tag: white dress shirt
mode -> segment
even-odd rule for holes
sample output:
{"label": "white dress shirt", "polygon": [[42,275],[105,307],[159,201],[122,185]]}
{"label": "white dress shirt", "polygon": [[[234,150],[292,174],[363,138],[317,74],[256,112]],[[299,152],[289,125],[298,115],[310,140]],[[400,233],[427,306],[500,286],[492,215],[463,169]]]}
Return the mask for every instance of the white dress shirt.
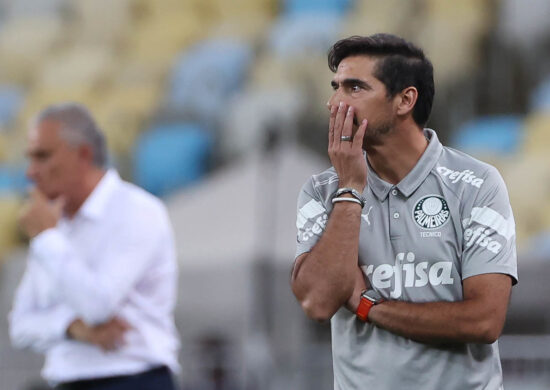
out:
{"label": "white dress shirt", "polygon": [[[10,335],[14,346],[24,348],[29,347],[44,353],[46,358],[42,374],[45,379],[53,383],[138,373],[163,364],[176,373],[179,369],[177,359],[179,339],[174,323],[173,313],[177,291],[177,268],[172,229],[164,206],[160,200],[131,184],[121,180],[116,171],[110,169],[104,176],[76,214],[72,219],[62,218],[56,227],[42,232],[31,240],[28,264],[16,294],[13,309],[10,315]],[[107,321],[115,315],[130,323],[131,329],[125,333],[125,345],[114,351],[105,352],[97,346],[67,338],[66,331],[72,321],[79,318],[89,325],[99,324]]]}

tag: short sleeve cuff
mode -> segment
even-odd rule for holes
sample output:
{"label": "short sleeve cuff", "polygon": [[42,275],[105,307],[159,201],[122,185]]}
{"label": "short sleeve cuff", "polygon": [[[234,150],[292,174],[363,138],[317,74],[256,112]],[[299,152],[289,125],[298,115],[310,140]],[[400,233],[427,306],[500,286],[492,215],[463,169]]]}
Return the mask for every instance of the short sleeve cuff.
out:
{"label": "short sleeve cuff", "polygon": [[311,247],[302,246],[298,246],[296,251],[295,254],[295,260],[300,256],[305,253],[307,253],[311,251]]}
{"label": "short sleeve cuff", "polygon": [[464,280],[470,277],[480,275],[482,274],[497,273],[509,275],[512,279],[512,284],[514,285],[518,283],[518,278],[517,271],[515,267],[503,266],[496,267],[486,268],[480,267],[476,269],[471,269],[467,271],[463,271],[462,280]]}

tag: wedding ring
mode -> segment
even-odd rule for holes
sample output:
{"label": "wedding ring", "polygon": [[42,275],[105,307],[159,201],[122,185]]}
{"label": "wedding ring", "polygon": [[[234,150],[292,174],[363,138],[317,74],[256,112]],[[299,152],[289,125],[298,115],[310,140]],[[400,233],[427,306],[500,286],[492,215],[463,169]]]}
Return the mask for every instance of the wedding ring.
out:
{"label": "wedding ring", "polygon": [[342,136],[340,137],[341,141],[352,142],[352,136]]}

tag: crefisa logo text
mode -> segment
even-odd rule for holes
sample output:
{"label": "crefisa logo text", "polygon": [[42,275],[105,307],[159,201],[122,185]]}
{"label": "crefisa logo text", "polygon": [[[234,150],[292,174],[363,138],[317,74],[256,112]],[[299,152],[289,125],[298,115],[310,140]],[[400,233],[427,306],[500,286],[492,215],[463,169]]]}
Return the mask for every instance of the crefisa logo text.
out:
{"label": "crefisa logo text", "polygon": [[437,171],[441,176],[446,177],[451,180],[452,183],[457,183],[458,181],[462,181],[478,188],[480,188],[484,181],[484,180],[475,176],[474,172],[470,170],[455,171],[443,166],[438,166]]}

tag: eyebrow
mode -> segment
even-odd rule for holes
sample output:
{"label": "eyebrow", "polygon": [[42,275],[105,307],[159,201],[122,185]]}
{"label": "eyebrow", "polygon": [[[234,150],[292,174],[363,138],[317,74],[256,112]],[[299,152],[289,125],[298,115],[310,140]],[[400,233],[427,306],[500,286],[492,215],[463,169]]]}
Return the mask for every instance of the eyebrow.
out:
{"label": "eyebrow", "polygon": [[[348,78],[350,79],[345,79],[341,82],[342,86],[346,87],[350,87],[353,85],[357,85],[364,89],[368,90],[372,89],[371,85],[365,81],[359,79],[353,78]],[[338,87],[338,83],[334,80],[331,81],[331,85],[334,89]]]}
{"label": "eyebrow", "polygon": [[29,158],[35,157],[36,158],[46,157],[51,154],[51,150],[43,149],[37,149],[29,150],[30,149],[26,150],[25,155]]}

